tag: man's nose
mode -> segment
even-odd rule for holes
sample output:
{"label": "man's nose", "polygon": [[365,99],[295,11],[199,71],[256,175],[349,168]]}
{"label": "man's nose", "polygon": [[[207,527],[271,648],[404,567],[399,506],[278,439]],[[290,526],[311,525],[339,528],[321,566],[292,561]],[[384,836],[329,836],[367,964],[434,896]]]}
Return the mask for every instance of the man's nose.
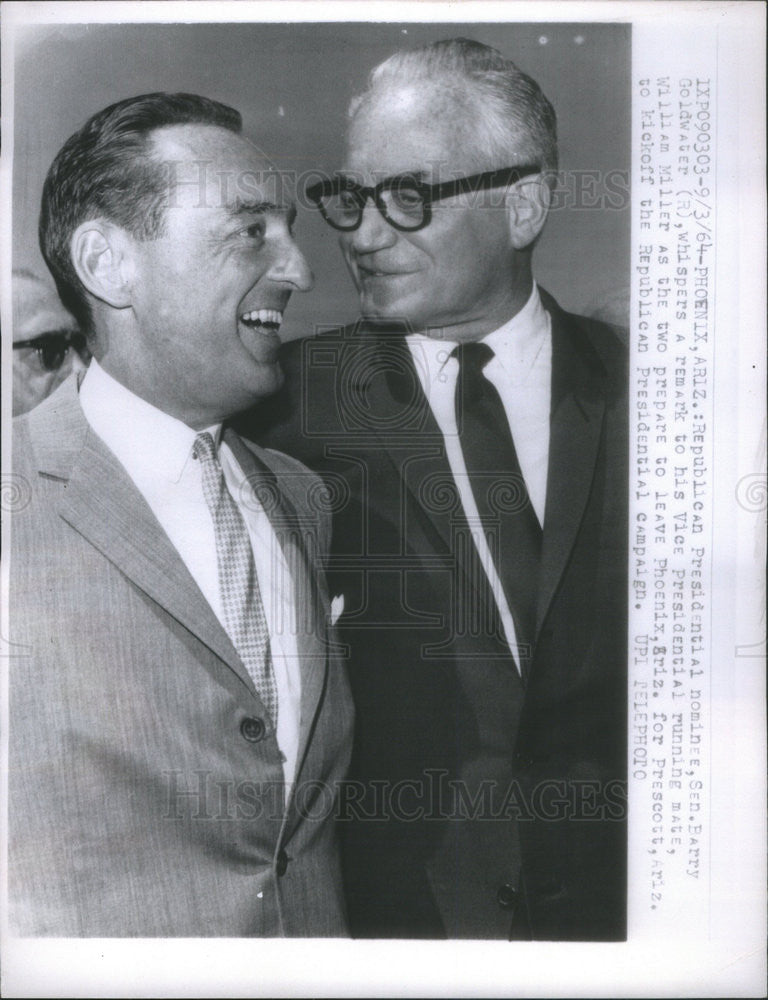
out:
{"label": "man's nose", "polygon": [[358,228],[345,237],[348,244],[358,253],[368,253],[387,248],[393,245],[397,239],[397,232],[384,218],[370,198],[363,207],[361,224]]}
{"label": "man's nose", "polygon": [[291,236],[283,240],[268,274],[270,279],[292,285],[295,290],[305,292],[310,290],[314,284],[314,275],[304,255]]}

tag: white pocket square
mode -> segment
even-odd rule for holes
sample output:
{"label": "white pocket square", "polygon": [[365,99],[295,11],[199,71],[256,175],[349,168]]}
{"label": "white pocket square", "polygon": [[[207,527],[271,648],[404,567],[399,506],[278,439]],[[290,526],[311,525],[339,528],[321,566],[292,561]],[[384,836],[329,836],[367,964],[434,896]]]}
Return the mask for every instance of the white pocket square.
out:
{"label": "white pocket square", "polygon": [[344,609],[344,594],[340,594],[333,597],[331,603],[330,618],[331,626],[335,625]]}

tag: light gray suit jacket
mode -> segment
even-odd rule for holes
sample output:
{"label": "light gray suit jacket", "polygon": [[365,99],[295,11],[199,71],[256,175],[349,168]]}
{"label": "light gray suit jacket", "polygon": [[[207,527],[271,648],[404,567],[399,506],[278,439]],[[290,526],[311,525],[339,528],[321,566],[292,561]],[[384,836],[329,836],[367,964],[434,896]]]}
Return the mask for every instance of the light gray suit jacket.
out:
{"label": "light gray suit jacket", "polygon": [[274,525],[296,585],[296,602],[305,622],[299,636],[302,690],[299,757],[294,788],[286,808],[283,801],[281,757],[268,716],[233,645],[151,511],[121,465],[85,422],[73,377],[39,407],[14,422],[14,469],[30,501],[12,517],[9,803],[9,893],[11,930],[27,935],[88,936],[321,936],[347,933],[333,821],[338,784],[348,766],[352,710],[344,667],[330,633],[328,598],[321,567],[330,528],[316,477],[293,459],[228,438],[246,475],[251,477]]}

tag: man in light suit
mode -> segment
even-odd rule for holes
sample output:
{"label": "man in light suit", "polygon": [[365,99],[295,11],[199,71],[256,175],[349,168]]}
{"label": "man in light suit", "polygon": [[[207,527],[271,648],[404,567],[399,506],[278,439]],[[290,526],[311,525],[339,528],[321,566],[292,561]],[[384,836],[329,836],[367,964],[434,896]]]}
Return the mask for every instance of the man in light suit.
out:
{"label": "man in light suit", "polygon": [[271,164],[240,135],[240,115],[231,108],[195,95],[159,93],[124,100],[93,116],[60,150],[45,181],[40,224],[41,247],[63,299],[87,331],[94,359],[85,377],[68,379],[49,399],[14,423],[14,470],[29,496],[12,520],[9,798],[10,802],[9,887],[11,928],[20,934],[68,936],[209,936],[344,935],[346,930],[334,821],[336,787],[348,764],[352,714],[344,666],[335,654],[322,568],[330,527],[318,497],[319,480],[294,459],[245,444],[225,425],[228,418],[280,386],[278,327],[291,293],[311,288],[312,275],[290,232],[294,210],[275,186]]}
{"label": "man in light suit", "polygon": [[285,347],[286,390],[258,408],[251,431],[320,470],[337,497],[332,564],[348,598],[339,628],[350,649],[350,674],[357,718],[351,782],[345,799],[344,865],[353,936],[614,940],[625,936],[626,862],[626,356],[622,341],[605,325],[566,313],[533,281],[531,257],[551,204],[549,179],[557,169],[555,113],[537,85],[494,49],[460,38],[395,55],[373,71],[368,91],[353,104],[343,171],[306,192],[339,235],[343,253],[361,297],[362,322]]}

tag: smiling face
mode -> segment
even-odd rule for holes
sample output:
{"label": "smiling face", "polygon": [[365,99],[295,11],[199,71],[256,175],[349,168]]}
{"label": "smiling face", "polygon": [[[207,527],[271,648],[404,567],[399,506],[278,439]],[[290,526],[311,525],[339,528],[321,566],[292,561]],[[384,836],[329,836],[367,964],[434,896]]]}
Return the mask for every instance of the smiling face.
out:
{"label": "smiling face", "polygon": [[[498,197],[459,196],[435,202],[430,225],[415,232],[399,232],[388,224],[369,200],[360,229],[340,237],[342,252],[360,294],[363,316],[380,319],[406,319],[413,330],[431,329],[433,335],[455,340],[477,339],[507,321],[519,307],[520,281],[530,283],[530,277],[519,274],[520,265],[512,244],[507,210]],[[450,179],[509,164],[479,163],[473,124],[466,111],[453,107],[428,90],[404,87],[385,91],[359,110],[350,127],[344,172],[368,185],[401,173],[417,173],[427,182]]]}
{"label": "smiling face", "polygon": [[277,362],[278,329],[292,291],[310,289],[313,276],[291,233],[294,209],[280,200],[275,176],[265,177],[271,166],[243,137],[213,125],[178,125],[159,129],[152,135],[155,158],[172,167],[175,184],[171,189],[162,236],[148,241],[129,240],[131,294],[129,336],[112,336],[101,364],[137,394],[197,429],[234,414],[279,388],[283,378]]}

